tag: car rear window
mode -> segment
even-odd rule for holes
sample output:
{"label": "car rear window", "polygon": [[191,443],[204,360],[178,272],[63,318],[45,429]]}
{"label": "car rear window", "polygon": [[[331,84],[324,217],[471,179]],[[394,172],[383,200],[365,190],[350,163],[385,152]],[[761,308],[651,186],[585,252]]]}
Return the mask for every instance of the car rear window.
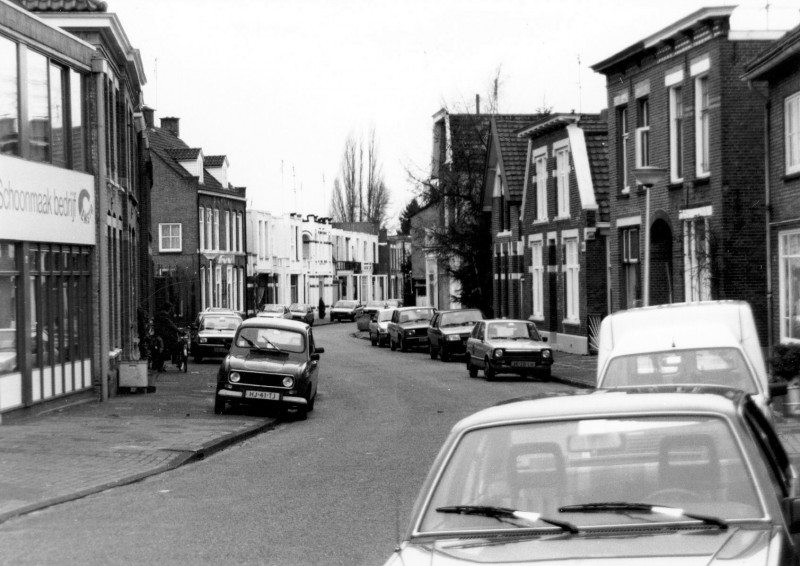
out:
{"label": "car rear window", "polygon": [[201,320],[200,327],[201,330],[236,330],[242,322],[241,317],[229,316],[206,316]]}

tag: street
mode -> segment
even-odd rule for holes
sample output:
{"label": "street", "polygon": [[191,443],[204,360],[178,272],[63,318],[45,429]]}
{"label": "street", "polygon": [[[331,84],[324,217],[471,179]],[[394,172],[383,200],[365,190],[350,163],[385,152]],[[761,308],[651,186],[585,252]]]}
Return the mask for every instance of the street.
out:
{"label": "street", "polygon": [[[500,401],[542,390],[564,390],[566,385],[509,378],[490,383],[469,377],[463,363],[434,361],[423,351],[403,353],[370,346],[369,341],[354,337],[355,324],[340,323],[315,328],[317,343],[326,349],[322,356],[318,403],[306,422],[280,422],[274,429],[191,465],[136,483],[28,515],[0,525],[1,562],[12,564],[187,564],[326,564],[355,565],[381,564],[388,557],[404,529],[419,486],[449,428],[461,417]],[[190,372],[200,371],[212,384],[218,362],[211,360],[190,366]],[[208,412],[213,401],[209,388]]]}

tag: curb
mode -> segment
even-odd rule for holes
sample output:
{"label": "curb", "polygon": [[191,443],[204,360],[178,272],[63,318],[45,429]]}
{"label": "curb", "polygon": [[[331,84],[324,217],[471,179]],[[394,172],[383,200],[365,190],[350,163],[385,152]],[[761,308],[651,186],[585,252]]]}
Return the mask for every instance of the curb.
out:
{"label": "curb", "polygon": [[76,500],[114,488],[135,483],[152,476],[176,469],[184,465],[201,460],[208,456],[215,454],[236,443],[247,439],[260,433],[273,429],[277,423],[277,419],[271,419],[263,423],[256,424],[237,432],[231,433],[217,439],[209,441],[196,450],[180,452],[167,463],[150,469],[83,489],[71,494],[54,497],[39,502],[26,505],[8,512],[0,513],[0,524],[17,517],[64,503]]}

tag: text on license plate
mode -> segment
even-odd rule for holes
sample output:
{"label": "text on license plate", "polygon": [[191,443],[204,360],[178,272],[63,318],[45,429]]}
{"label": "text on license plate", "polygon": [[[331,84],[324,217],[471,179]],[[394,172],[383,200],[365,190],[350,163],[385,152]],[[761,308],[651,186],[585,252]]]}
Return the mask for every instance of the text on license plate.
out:
{"label": "text on license plate", "polygon": [[511,364],[512,367],[536,367],[537,364],[535,362],[523,361],[512,361]]}
{"label": "text on license plate", "polygon": [[251,390],[247,390],[245,393],[245,398],[266,400],[270,400],[279,401],[281,397],[280,393],[275,392],[255,391]]}

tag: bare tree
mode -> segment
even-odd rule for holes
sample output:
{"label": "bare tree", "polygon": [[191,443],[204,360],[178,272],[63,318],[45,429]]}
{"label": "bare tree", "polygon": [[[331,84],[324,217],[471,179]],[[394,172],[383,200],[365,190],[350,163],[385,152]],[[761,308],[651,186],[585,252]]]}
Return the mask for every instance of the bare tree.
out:
{"label": "bare tree", "polygon": [[367,143],[362,139],[357,139],[351,134],[346,141],[341,165],[340,176],[334,182],[331,206],[331,215],[336,222],[371,222],[383,227],[386,220],[386,213],[389,203],[389,191],[385,183],[383,171],[379,159],[375,131],[371,130]]}

